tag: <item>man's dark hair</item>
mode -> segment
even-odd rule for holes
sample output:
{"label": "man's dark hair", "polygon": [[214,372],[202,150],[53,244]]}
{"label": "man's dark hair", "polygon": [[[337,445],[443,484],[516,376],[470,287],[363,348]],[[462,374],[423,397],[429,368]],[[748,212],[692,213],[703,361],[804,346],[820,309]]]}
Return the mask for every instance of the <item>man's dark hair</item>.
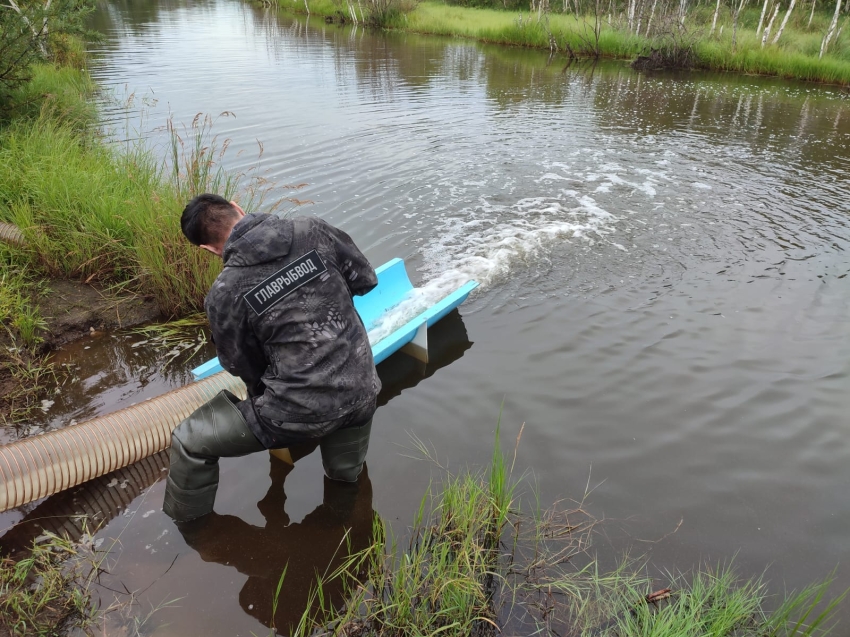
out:
{"label": "man's dark hair", "polygon": [[226,238],[226,234],[232,225],[231,221],[238,217],[238,211],[230,202],[218,195],[206,193],[197,196],[190,201],[184,209],[181,218],[181,226],[183,233],[190,242],[196,246],[205,245],[214,245]]}

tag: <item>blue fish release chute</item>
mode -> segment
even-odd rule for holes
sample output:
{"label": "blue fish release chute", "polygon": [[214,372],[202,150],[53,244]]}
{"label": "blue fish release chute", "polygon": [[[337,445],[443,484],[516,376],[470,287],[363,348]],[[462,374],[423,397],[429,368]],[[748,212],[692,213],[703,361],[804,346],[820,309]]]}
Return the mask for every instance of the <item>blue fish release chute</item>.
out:
{"label": "blue fish release chute", "polygon": [[[426,363],[428,359],[427,329],[432,326],[449,312],[459,306],[478,285],[476,281],[470,281],[371,346],[376,365],[400,349]],[[373,290],[364,296],[354,297],[354,305],[368,332],[389,311],[403,301],[413,288],[406,271],[403,259],[395,258],[376,269],[378,284]],[[217,357],[192,370],[196,380],[200,380],[223,370]]]}

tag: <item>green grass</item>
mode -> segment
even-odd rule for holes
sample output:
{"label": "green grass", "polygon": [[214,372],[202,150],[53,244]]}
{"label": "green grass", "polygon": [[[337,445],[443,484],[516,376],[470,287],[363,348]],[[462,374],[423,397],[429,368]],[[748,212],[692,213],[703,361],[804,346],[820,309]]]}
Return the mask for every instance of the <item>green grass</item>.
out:
{"label": "green grass", "polygon": [[[213,119],[200,116],[184,127],[169,122],[171,157],[163,161],[141,141],[111,145],[98,131],[96,111],[89,101],[94,82],[82,67],[83,53],[77,40],[69,40],[66,47],[58,47],[67,66],[39,65],[32,69],[32,80],[15,91],[14,108],[3,110],[10,119],[0,122],[0,221],[15,224],[24,234],[25,248],[0,245],[0,419],[4,424],[20,422],[32,414],[47,386],[56,382],[56,370],[41,348],[46,327],[38,306],[44,299],[44,278],[57,277],[104,284],[119,294],[152,297],[165,317],[184,317],[202,310],[205,295],[221,268],[221,261],[189,245],[180,231],[179,216],[188,199],[201,192],[214,192],[234,198],[241,182],[248,184],[237,196],[248,211],[260,203],[264,193],[262,182],[225,172],[220,164],[227,142],[219,142],[211,131]],[[191,344],[196,352],[201,340]]]}
{"label": "green grass", "polygon": [[33,276],[32,269],[21,256],[20,252],[0,243],[0,323],[7,333],[0,335],[0,341],[10,341],[32,350],[42,342],[41,332],[45,327],[45,322],[41,317],[34,299],[43,291],[43,287]]}
{"label": "green grass", "polygon": [[21,228],[35,264],[46,274],[87,281],[129,284],[135,292],[153,295],[164,313],[175,315],[198,309],[208,288],[218,271],[219,264],[195,250],[189,250],[179,228],[179,214],[189,194],[172,184],[151,153],[139,145],[125,152],[110,147],[91,134],[46,115],[33,121],[17,120],[0,135],[0,216]]}
{"label": "green grass", "polygon": [[85,628],[90,625],[95,615],[89,588],[93,563],[81,548],[65,539],[48,533],[42,541],[35,542],[29,555],[17,561],[7,558],[0,559],[0,628],[4,629],[2,634],[49,636],[61,634],[72,628]]}
{"label": "green grass", "polygon": [[89,74],[76,63],[75,65],[60,66],[49,64],[40,64],[32,68],[32,79],[15,91],[12,97],[13,108],[6,114],[10,120],[37,117],[41,111],[55,119],[73,123],[77,126],[94,124],[96,114],[95,109],[87,99],[93,90],[94,84]]}
{"label": "green grass", "polygon": [[[399,13],[386,24],[390,28],[417,33],[462,37],[490,43],[548,49],[555,43],[561,53],[570,50],[579,55],[595,55],[597,50],[602,57],[628,59],[647,53],[651,47],[691,46],[694,54],[693,60],[695,67],[710,70],[774,76],[850,86],[850,33],[843,29],[840,36],[832,42],[826,55],[818,60],[821,41],[832,15],[822,3],[809,27],[809,4],[798,5],[779,42],[761,47],[761,35],[755,32],[761,10],[752,5],[741,13],[735,47],[732,46],[732,23],[728,8],[722,9],[715,34],[709,35],[714,7],[700,6],[688,15],[685,31],[647,37],[628,32],[619,14],[603,16],[599,41],[593,35],[594,17],[552,12],[539,21],[536,13],[456,6],[427,0],[408,13]],[[324,16],[333,16],[342,6],[333,0],[311,0],[311,13]],[[278,0],[279,6],[288,11],[304,13],[304,3]],[[770,41],[784,15],[782,10],[776,21]],[[659,26],[659,16],[655,16],[655,25]]]}
{"label": "green grass", "polygon": [[46,354],[40,348],[46,326],[39,309],[38,301],[44,290],[44,286],[19,250],[0,244],[0,332],[0,385],[9,389],[0,396],[0,424],[20,422],[29,416],[39,405],[38,398],[48,386],[56,382],[56,370]]}
{"label": "green grass", "polygon": [[[89,282],[96,281],[119,286],[125,291],[154,297],[165,316],[182,316],[202,309],[203,298],[221,267],[220,261],[188,245],[180,230],[179,217],[185,203],[198,192],[216,192],[230,198],[236,195],[239,177],[225,172],[220,165],[223,146],[211,133],[212,119],[200,117],[183,129],[171,125],[172,157],[164,162],[141,142],[113,147],[100,138],[87,119],[83,87],[77,74],[67,69],[37,74],[31,92],[57,96],[43,101],[39,116],[17,118],[0,131],[0,220],[16,224],[24,233],[31,264],[41,273]],[[263,195],[257,191],[241,193],[240,202],[249,211]]]}
{"label": "green grass", "polygon": [[[447,475],[439,488],[428,489],[414,517],[410,540],[404,548],[388,540],[385,523],[376,516],[372,546],[349,557],[337,571],[319,576],[307,609],[296,627],[277,627],[296,637],[331,634],[364,637],[461,637],[508,634],[523,635],[588,635],[618,637],[756,637],[830,634],[835,611],[844,594],[827,601],[826,593],[832,579],[778,599],[770,595],[764,578],[742,579],[730,565],[698,568],[690,575],[649,578],[647,563],[625,558],[614,568],[603,569],[590,548],[596,522],[578,501],[574,508],[556,507],[543,512],[534,504],[528,513],[521,512],[519,486],[498,447],[489,471]],[[323,596],[323,585],[337,579],[345,583],[347,603],[335,607]],[[285,570],[276,595],[282,594]]]}

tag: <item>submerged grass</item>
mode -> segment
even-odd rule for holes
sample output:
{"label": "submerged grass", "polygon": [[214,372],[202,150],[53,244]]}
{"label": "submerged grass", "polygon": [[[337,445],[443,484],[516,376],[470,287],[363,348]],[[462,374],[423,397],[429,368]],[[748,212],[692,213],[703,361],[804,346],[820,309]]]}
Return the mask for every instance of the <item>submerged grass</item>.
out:
{"label": "submerged grass", "polygon": [[50,636],[62,634],[73,628],[84,629],[91,624],[95,614],[89,586],[93,563],[90,557],[82,547],[54,534],[46,533],[44,537],[34,543],[29,555],[17,561],[7,558],[0,559],[0,627],[6,635],[25,635]]}
{"label": "submerged grass", "polygon": [[[590,550],[595,521],[578,502],[573,509],[557,506],[543,513],[535,508],[524,514],[520,509],[519,482],[513,480],[498,446],[489,472],[447,476],[439,489],[432,488],[423,498],[414,519],[410,541],[404,549],[388,538],[385,522],[375,516],[373,546],[349,557],[337,571],[320,576],[298,625],[276,628],[296,637],[326,635],[356,637],[542,635],[550,636],[585,635],[620,637],[762,637],[784,635],[825,635],[831,633],[833,613],[844,595],[825,601],[830,580],[791,594],[778,603],[769,594],[763,578],[741,579],[730,565],[698,568],[691,576],[669,576],[657,585],[649,575],[646,562],[624,558],[616,568],[604,570]],[[323,586],[334,580],[344,580],[348,602],[337,608],[322,595]],[[276,594],[282,594],[285,570]]]}
{"label": "submerged grass", "polygon": [[152,324],[132,329],[130,332],[144,337],[144,339],[133,344],[134,348],[144,345],[160,352],[163,360],[161,370],[179,358],[184,365],[194,358],[197,353],[208,343],[207,336],[208,322],[205,314],[200,313],[180,319],[160,324]]}
{"label": "submerged grass", "polygon": [[[138,599],[138,591],[112,589],[102,586],[99,577],[115,565],[107,560],[121,538],[113,540],[108,549],[98,549],[100,541],[95,541],[93,535],[98,530],[87,526],[88,517],[82,516],[83,535],[76,542],[46,530],[35,540],[26,554],[13,557],[0,557],[0,635],[12,637],[22,636],[57,637],[61,635],[107,635],[107,625],[118,627],[116,634],[135,637],[151,634],[151,619],[163,609],[174,606],[181,598],[166,600],[155,606],[143,608]],[[106,605],[109,596],[104,597],[104,592],[111,593],[114,601]]]}

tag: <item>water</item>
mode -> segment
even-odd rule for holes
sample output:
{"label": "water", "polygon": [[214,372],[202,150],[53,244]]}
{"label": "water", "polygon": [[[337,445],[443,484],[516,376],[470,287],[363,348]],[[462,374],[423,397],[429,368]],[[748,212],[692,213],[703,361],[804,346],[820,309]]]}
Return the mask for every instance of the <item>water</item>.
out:
{"label": "water", "polygon": [[[639,76],[616,62],[592,71],[568,69],[537,52],[487,47],[462,41],[369,32],[289,19],[233,0],[194,2],[103,3],[93,21],[107,38],[95,53],[91,67],[100,84],[144,98],[149,108],[142,126],[153,144],[163,144],[160,128],[168,115],[187,125],[198,112],[218,115],[214,132],[232,141],[224,162],[234,170],[250,171],[262,141],[259,173],[280,185],[276,192],[315,202],[301,209],[346,229],[376,265],[403,256],[423,298],[435,298],[456,283],[475,278],[482,286],[430,343],[446,349],[426,368],[399,355],[380,367],[387,388],[375,418],[369,458],[369,485],[344,515],[357,528],[373,509],[403,532],[436,469],[413,458],[411,433],[429,445],[441,461],[455,468],[486,465],[501,408],[503,440],[511,441],[525,422],[516,465],[534,471],[543,502],[582,497],[589,484],[588,509],[606,521],[599,551],[646,553],[659,569],[681,570],[732,558],[747,575],[767,571],[775,590],[799,587],[839,566],[837,589],[850,585],[843,559],[848,548],[850,466],[848,296],[848,103],[840,89],[724,75]],[[291,616],[316,568],[331,561],[341,522],[330,513],[339,494],[325,492],[319,459],[309,455],[287,475],[260,455],[223,461],[215,529],[184,536],[160,512],[163,482],[155,482],[98,532],[107,547],[117,538],[110,587],[135,591],[157,634],[262,634],[280,572],[289,559],[279,626]],[[184,381],[157,372],[143,388],[132,365],[123,377],[92,367],[90,391],[48,410],[51,422],[110,410]],[[116,106],[105,110],[117,131],[139,125],[134,115]],[[82,366],[89,350],[73,354]],[[308,183],[296,192],[281,186]]]}

